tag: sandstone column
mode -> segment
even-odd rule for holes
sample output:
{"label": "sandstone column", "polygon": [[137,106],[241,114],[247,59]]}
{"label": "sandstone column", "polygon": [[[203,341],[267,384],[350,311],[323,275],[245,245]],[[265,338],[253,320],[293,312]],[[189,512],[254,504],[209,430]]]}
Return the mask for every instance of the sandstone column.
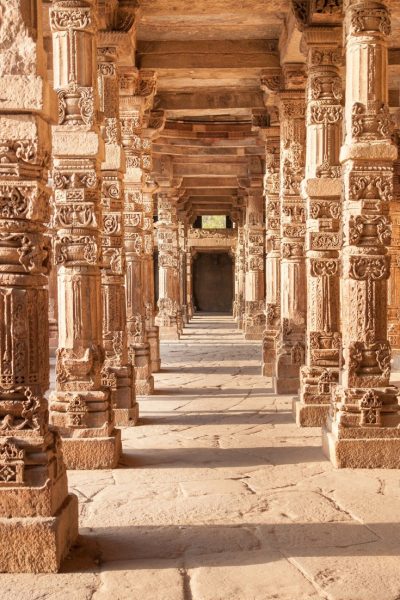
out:
{"label": "sandstone column", "polygon": [[194,314],[193,295],[193,258],[191,249],[189,248],[186,253],[186,269],[187,279],[186,285],[187,297],[186,299],[187,309],[188,323]]}
{"label": "sandstone column", "polygon": [[158,187],[150,178],[143,184],[143,196],[144,218],[143,222],[144,240],[143,282],[143,290],[145,306],[145,313],[146,319],[145,323],[148,341],[150,349],[151,372],[156,373],[160,371],[161,365],[159,335],[159,329],[155,322],[155,298],[154,275],[154,224],[153,220],[154,210],[154,201],[153,197]]}
{"label": "sandstone column", "polygon": [[344,238],[341,275],[342,297],[341,311],[344,361],[340,376],[341,384],[333,392],[330,414],[323,432],[324,449],[336,467],[400,468],[400,420],[397,388],[389,386],[391,352],[387,337],[387,281],[390,269],[387,249],[391,233],[389,207],[393,197],[393,164],[398,151],[391,141],[391,120],[388,106],[387,55],[387,37],[390,32],[390,13],[383,2],[349,0],[345,3],[346,51],[346,102],[345,106],[346,136],[340,156],[344,174],[343,227]]}
{"label": "sandstone column", "polygon": [[137,395],[147,395],[152,393],[154,389],[154,381],[151,371],[150,348],[146,332],[146,318],[143,283],[144,243],[144,199],[142,189],[144,176],[142,158],[143,147],[142,136],[144,113],[150,108],[155,91],[156,80],[154,72],[140,73],[133,67],[127,67],[123,72],[120,88],[120,109],[122,129],[122,141],[126,156],[126,171],[124,179],[125,195],[125,246],[127,266],[126,274],[127,314],[128,342],[135,367]]}
{"label": "sandstone column", "polygon": [[142,145],[143,149],[142,160],[143,175],[142,182],[143,206],[143,271],[142,275],[143,281],[143,297],[145,305],[145,323],[147,338],[150,348],[150,364],[152,373],[159,372],[161,367],[159,329],[155,322],[155,313],[154,260],[154,195],[158,187],[152,176],[153,167],[152,154],[152,143],[165,125],[165,117],[163,111],[151,111],[146,120],[146,126],[142,131]]}
{"label": "sandstone column", "polygon": [[342,93],[342,84],[339,72],[341,57],[339,45],[341,32],[339,28],[309,27],[302,36],[308,51],[307,123],[307,149],[305,177],[302,183],[302,195],[306,202],[306,223],[307,313],[306,364],[301,370],[300,398],[294,400],[294,415],[298,426],[320,426],[324,424],[328,413],[332,387],[338,380],[338,375],[341,344],[339,305],[339,252],[341,245],[340,223],[342,182],[339,161],[343,110],[341,105]]}
{"label": "sandstone column", "polygon": [[56,391],[51,394],[50,420],[59,430],[63,439],[63,453],[68,468],[110,468],[116,466],[121,450],[120,431],[115,429],[109,389],[102,387],[101,372],[103,362],[101,289],[100,272],[100,228],[102,221],[99,184],[100,161],[103,157],[103,146],[96,121],[98,110],[96,82],[96,3],[90,0],[54,0],[50,9],[50,22],[53,39],[54,85],[58,95],[58,125],[53,127],[53,179],[55,208],[54,225],[56,230],[55,259],[58,269],[59,346],[57,352]]}
{"label": "sandstone column", "polygon": [[245,242],[243,220],[243,216],[240,211],[240,217],[237,224],[238,236],[235,254],[235,297],[233,311],[233,315],[239,329],[243,329],[244,309],[244,299],[245,277]]}
{"label": "sandstone column", "polygon": [[158,212],[157,233],[159,258],[158,262],[159,268],[159,295],[158,306],[159,310],[156,321],[160,328],[160,339],[179,339],[180,335],[181,311],[179,289],[179,270],[178,227],[177,204],[179,195],[176,188],[160,188],[158,195]]}
{"label": "sandstone column", "polygon": [[51,151],[49,122],[56,119],[56,99],[46,80],[46,57],[43,49],[41,1],[24,5],[18,0],[0,0],[0,43],[0,130],[1,134],[0,155],[0,245],[1,249],[0,290],[0,572],[56,572],[78,534],[78,509],[76,496],[68,495],[67,479],[59,435],[48,427],[48,409],[45,393],[49,385],[49,369],[48,282],[50,243],[45,234],[45,223],[49,220],[48,157]]}
{"label": "sandstone column", "polygon": [[[390,269],[390,276],[388,284],[388,335],[392,350],[393,368],[396,371],[400,369],[400,156],[394,163],[394,190],[393,197],[390,203],[390,215],[392,222],[392,237],[389,252],[391,258]],[[400,144],[400,130],[397,129],[394,137],[399,152]]]}
{"label": "sandstone column", "polygon": [[179,282],[180,300],[182,320],[180,334],[183,330],[183,325],[188,323],[187,300],[187,266],[186,262],[187,254],[187,225],[183,220],[179,220],[178,225],[179,262]]}
{"label": "sandstone column", "polygon": [[280,92],[281,155],[280,174],[281,236],[281,316],[280,329],[277,341],[277,354],[276,369],[273,379],[275,393],[294,393],[298,392],[300,367],[304,362],[305,350],[306,302],[306,283],[304,250],[305,234],[305,204],[300,194],[300,184],[304,176],[305,152],[305,103],[304,92],[305,78],[303,65],[290,63],[283,66],[283,86]]}
{"label": "sandstone column", "polygon": [[265,131],[266,171],[264,181],[266,224],[265,238],[266,248],[265,270],[266,286],[266,300],[265,304],[266,326],[263,335],[263,358],[262,373],[266,376],[273,376],[276,362],[276,346],[280,323],[280,212],[281,214],[279,197],[280,185],[279,181],[280,167],[280,135],[279,124],[272,123]]}
{"label": "sandstone column", "polygon": [[244,307],[244,330],[245,338],[249,340],[261,340],[265,326],[265,293],[264,270],[264,222],[263,193],[260,182],[259,186],[255,188],[249,187],[244,230],[245,240],[245,284]]}
{"label": "sandstone column", "polygon": [[118,95],[119,86],[117,67],[118,46],[117,41],[118,32],[113,33],[109,31],[99,34],[98,63],[98,71],[100,98],[100,110],[105,115],[102,130],[105,147],[105,159],[101,165],[102,182],[101,187],[102,225],[101,233],[102,251],[101,286],[102,290],[103,340],[105,351],[105,360],[102,371],[103,384],[111,389],[111,398],[116,425],[136,425],[139,415],[139,407],[135,397],[135,375],[133,367],[129,362],[126,329],[126,305],[124,279],[125,267],[123,208],[123,173],[125,162],[121,141]]}

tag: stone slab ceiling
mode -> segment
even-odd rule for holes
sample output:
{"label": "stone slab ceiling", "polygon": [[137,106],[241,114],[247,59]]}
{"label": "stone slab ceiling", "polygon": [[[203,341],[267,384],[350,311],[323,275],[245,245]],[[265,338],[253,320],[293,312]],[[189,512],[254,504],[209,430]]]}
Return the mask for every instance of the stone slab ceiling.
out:
{"label": "stone slab ceiling", "polygon": [[[263,157],[263,142],[251,128],[251,115],[253,110],[262,110],[265,102],[260,86],[261,71],[279,67],[281,61],[304,61],[305,57],[300,51],[300,33],[293,29],[289,0],[197,0],[140,0],[141,7],[137,35],[137,64],[139,68],[155,70],[158,75],[158,90],[154,108],[165,111],[167,118],[166,130],[155,146],[155,158],[161,158],[162,154],[172,156],[175,177],[183,178],[180,197],[181,208],[192,214],[219,214],[226,209],[230,215],[241,195],[237,179],[248,177],[250,172],[249,157]],[[399,105],[400,55],[398,40],[400,33],[400,0],[393,0],[391,4],[393,32],[389,41],[391,48],[390,62],[391,104],[393,108]],[[206,131],[206,124],[214,126],[214,131]]]}

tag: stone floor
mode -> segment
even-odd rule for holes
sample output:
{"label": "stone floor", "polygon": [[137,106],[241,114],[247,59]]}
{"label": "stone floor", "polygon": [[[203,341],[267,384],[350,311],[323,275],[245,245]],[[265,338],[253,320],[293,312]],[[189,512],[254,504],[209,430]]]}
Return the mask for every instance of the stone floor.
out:
{"label": "stone floor", "polygon": [[142,426],[123,431],[124,455],[118,470],[69,473],[70,486],[80,499],[81,538],[64,565],[63,573],[56,575],[0,575],[0,600],[301,600],[323,598],[329,600],[400,600],[400,474],[396,471],[335,471],[320,450],[320,430],[295,428],[290,411],[291,397],[274,397],[267,379],[260,377],[260,343],[245,342],[229,317],[196,316],[186,329],[181,341],[162,345],[163,372],[156,376],[157,394],[141,401]]}

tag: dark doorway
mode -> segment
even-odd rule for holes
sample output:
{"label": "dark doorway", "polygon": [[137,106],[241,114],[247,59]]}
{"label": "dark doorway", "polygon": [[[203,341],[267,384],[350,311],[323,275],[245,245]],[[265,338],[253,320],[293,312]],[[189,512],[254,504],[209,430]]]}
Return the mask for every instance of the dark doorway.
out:
{"label": "dark doorway", "polygon": [[216,253],[199,253],[194,260],[193,271],[193,289],[195,306],[198,311],[207,312],[232,313],[233,291],[233,263],[231,258],[228,253],[222,252]]}

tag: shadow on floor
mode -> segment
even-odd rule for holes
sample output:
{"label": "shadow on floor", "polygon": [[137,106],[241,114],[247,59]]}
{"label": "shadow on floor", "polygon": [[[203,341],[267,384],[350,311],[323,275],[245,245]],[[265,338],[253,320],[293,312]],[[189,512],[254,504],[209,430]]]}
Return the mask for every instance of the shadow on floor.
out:
{"label": "shadow on floor", "polygon": [[292,412],[278,411],[280,412],[264,411],[230,411],[229,409],[225,412],[193,411],[185,411],[181,413],[172,412],[165,415],[158,413],[146,412],[144,417],[140,418],[140,425],[166,425],[199,426],[220,424],[226,426],[235,425],[290,424],[294,423]]}
{"label": "shadow on floor", "polygon": [[294,464],[306,462],[319,462],[327,460],[323,454],[320,446],[274,446],[239,448],[221,448],[217,447],[212,448],[196,447],[198,448],[145,449],[125,450],[120,462],[120,468],[153,468],[157,469],[196,468],[210,468],[247,467],[256,466]]}
{"label": "shadow on floor", "polygon": [[320,523],[301,523],[287,522],[288,516],[281,514],[282,522],[273,524],[246,522],[238,524],[216,525],[183,525],[107,527],[93,529],[83,529],[78,542],[69,560],[64,563],[63,572],[83,572],[105,563],[107,572],[113,570],[112,562],[141,560],[140,569],[146,568],[145,561],[149,560],[149,568],[171,568],[170,562],[165,565],[162,561],[184,559],[186,569],[207,566],[242,566],[248,564],[265,564],[282,559],[282,554],[287,557],[342,557],[389,556],[397,556],[400,552],[400,523],[371,523],[365,524],[339,521]]}

